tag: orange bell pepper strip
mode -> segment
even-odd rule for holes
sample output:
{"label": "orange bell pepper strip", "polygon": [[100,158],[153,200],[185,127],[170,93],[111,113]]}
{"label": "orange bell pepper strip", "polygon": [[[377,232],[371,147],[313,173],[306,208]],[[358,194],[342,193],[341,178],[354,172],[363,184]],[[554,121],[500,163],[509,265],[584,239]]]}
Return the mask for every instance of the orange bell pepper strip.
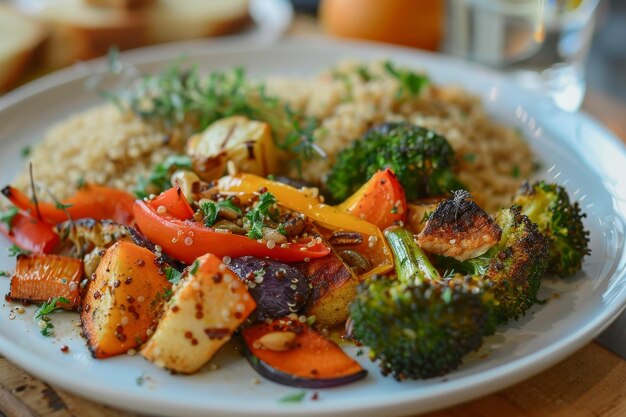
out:
{"label": "orange bell pepper strip", "polygon": [[380,229],[375,225],[329,205],[322,203],[320,199],[308,192],[299,190],[289,185],[250,174],[241,173],[233,176],[225,176],[218,180],[216,185],[220,192],[245,193],[258,192],[259,189],[265,189],[276,197],[278,204],[294,211],[302,213],[323,228],[331,232],[338,231],[348,231],[361,233],[364,237],[363,243],[354,248],[370,259],[373,268],[360,276],[361,280],[370,276],[383,274],[390,271],[393,267],[393,258],[388,245]]}
{"label": "orange bell pepper strip", "polygon": [[32,216],[51,224],[57,224],[67,220],[69,215],[72,219],[91,218],[98,220],[109,219],[125,225],[133,225],[133,206],[135,198],[128,192],[98,185],[89,184],[82,187],[71,197],[61,202],[65,209],[51,203],[42,202],[34,203],[26,194],[11,186],[7,186],[2,189],[2,194],[10,200],[15,206],[24,211],[28,211]]}
{"label": "orange bell pepper strip", "polygon": [[[190,264],[199,257],[207,253],[211,253],[220,257],[236,257],[248,255],[262,257],[266,256],[284,262],[297,262],[325,256],[330,253],[330,248],[323,243],[316,243],[310,247],[305,243],[287,243],[285,247],[279,245],[269,248],[266,242],[260,242],[241,235],[219,232],[187,217],[177,217],[177,215],[192,210],[185,198],[180,195],[177,189],[173,188],[166,191],[152,201],[136,200],[134,207],[134,213],[137,226],[148,239],[162,248],[164,253],[175,259]],[[168,202],[167,209],[162,211],[158,208],[164,200]]]}
{"label": "orange bell pepper strip", "polygon": [[393,171],[387,168],[377,172],[358,190],[351,196],[336,208],[374,224],[383,230],[392,225],[401,222],[405,222],[407,211],[407,204],[404,190]]}
{"label": "orange bell pepper strip", "polygon": [[54,231],[52,225],[36,219],[31,218],[24,214],[17,212],[11,218],[9,222],[5,223],[0,223],[0,231],[3,234],[16,245],[22,249],[32,253],[51,253],[59,242],[60,238]]}

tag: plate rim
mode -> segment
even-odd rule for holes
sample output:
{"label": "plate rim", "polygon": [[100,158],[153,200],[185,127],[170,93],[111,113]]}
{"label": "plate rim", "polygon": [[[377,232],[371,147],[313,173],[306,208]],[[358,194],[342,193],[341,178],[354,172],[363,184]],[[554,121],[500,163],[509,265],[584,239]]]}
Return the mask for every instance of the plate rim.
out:
{"label": "plate rim", "polygon": [[[573,353],[591,340],[609,325],[626,307],[626,290],[622,290],[617,300],[581,328],[562,339],[542,348],[527,356],[514,359],[509,362],[473,375],[446,382],[446,389],[423,398],[412,391],[400,393],[386,400],[378,398],[368,403],[366,397],[359,405],[352,402],[327,404],[319,402],[312,405],[300,403],[297,408],[277,404],[264,410],[259,410],[245,402],[236,403],[232,401],[200,408],[193,407],[180,410],[181,406],[147,401],[148,395],[137,395],[85,384],[48,369],[46,365],[47,358],[28,351],[21,351],[19,347],[0,334],[0,351],[12,362],[45,380],[88,398],[119,407],[118,402],[122,402],[124,408],[145,413],[177,412],[181,415],[193,415],[197,413],[216,412],[225,415],[290,415],[295,413],[325,415],[363,411],[372,414],[382,410],[396,414],[406,413],[409,405],[419,402],[426,402],[420,408],[420,413],[439,408],[436,401],[446,396],[445,407],[450,406],[503,389],[542,371]],[[204,47],[203,55],[237,54],[273,48],[277,45],[256,45],[243,44],[237,39],[220,39],[218,40],[186,41],[160,45],[123,52],[121,56],[126,61],[135,64],[145,64],[164,59],[158,56],[172,49]],[[51,89],[103,71],[106,66],[106,58],[100,58],[49,74],[23,86],[0,98],[0,114],[22,101]],[[481,66],[444,55],[371,42],[335,40],[306,36],[293,36],[278,43],[278,45],[302,47],[301,43],[310,43],[317,46],[367,48],[373,47],[390,55],[408,52],[416,57],[425,56],[432,60],[461,64],[466,68],[482,73],[495,80],[503,81],[504,77],[499,73]],[[573,114],[583,125],[587,125],[601,134],[603,139],[615,145],[626,155],[626,147],[623,142],[591,116],[579,111]],[[524,91],[516,87],[523,95],[537,96],[531,92]],[[468,390],[468,379],[478,378]],[[613,208],[614,214],[625,216]],[[625,256],[622,247],[621,260]],[[108,392],[103,399],[103,390]],[[612,198],[618,197],[612,193]]]}

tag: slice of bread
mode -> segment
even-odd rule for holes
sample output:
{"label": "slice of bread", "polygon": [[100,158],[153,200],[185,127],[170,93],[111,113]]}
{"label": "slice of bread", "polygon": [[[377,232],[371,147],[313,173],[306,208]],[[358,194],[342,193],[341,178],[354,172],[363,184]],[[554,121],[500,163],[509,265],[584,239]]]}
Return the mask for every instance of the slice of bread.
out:
{"label": "slice of bread", "polygon": [[[33,16],[45,23],[50,30],[51,36],[44,54],[44,66],[55,68],[71,64],[75,62],[106,54],[111,45],[115,45],[122,50],[156,43],[186,39],[220,35],[236,30],[249,21],[248,8],[248,0],[156,0],[153,4],[130,10],[114,7],[104,7],[88,4],[91,0],[39,0],[42,7],[32,11]],[[94,0],[112,5],[118,0]],[[119,0],[126,3],[130,0]]]}
{"label": "slice of bread", "polygon": [[42,43],[45,38],[45,32],[41,25],[34,21],[22,15],[12,8],[5,6],[0,6],[0,92],[7,91],[16,86],[19,81],[24,74],[31,66],[35,53]]}
{"label": "slice of bread", "polygon": [[134,9],[147,6],[152,4],[156,2],[156,0],[83,0],[88,4],[95,6],[120,9],[127,10]]}

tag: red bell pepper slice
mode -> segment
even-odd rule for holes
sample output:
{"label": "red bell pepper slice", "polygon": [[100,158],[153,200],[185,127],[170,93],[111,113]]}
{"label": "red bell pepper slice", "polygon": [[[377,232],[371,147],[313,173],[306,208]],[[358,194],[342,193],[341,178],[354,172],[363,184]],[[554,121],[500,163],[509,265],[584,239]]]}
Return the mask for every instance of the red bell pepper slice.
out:
{"label": "red bell pepper slice", "polygon": [[379,229],[383,230],[390,226],[401,222],[405,222],[408,209],[404,190],[393,171],[387,168],[377,172],[358,190],[351,196],[337,207],[340,210],[351,214],[364,220],[376,225]]}
{"label": "red bell pepper slice", "polygon": [[159,210],[164,210],[170,215],[180,220],[185,220],[190,219],[194,216],[194,211],[189,204],[179,187],[171,188],[163,192],[151,200],[148,201],[149,206],[158,212]]}
{"label": "red bell pepper slice", "polygon": [[16,245],[22,249],[34,253],[42,253],[46,254],[51,253],[58,243],[60,239],[58,235],[54,231],[52,225],[36,219],[31,218],[21,213],[16,213],[11,220],[9,229],[5,223],[0,223],[0,231]]}
{"label": "red bell pepper slice", "polygon": [[89,184],[80,188],[75,195],[62,202],[66,209],[62,209],[51,203],[39,202],[36,206],[27,195],[13,187],[7,186],[2,189],[2,194],[10,200],[15,206],[24,211],[28,211],[32,217],[37,217],[50,224],[56,224],[68,220],[68,212],[72,219],[91,218],[98,220],[109,219],[125,225],[133,225],[133,206],[135,198],[128,192],[111,188]]}
{"label": "red bell pepper slice", "polygon": [[[265,244],[244,236],[227,233],[217,232],[213,229],[192,220],[182,220],[173,216],[166,211],[162,214],[158,213],[154,205],[138,199],[134,206],[134,214],[136,223],[140,230],[148,239],[161,247],[164,253],[189,265],[199,257],[207,253],[211,253],[219,257],[236,257],[248,255],[262,257],[268,257],[285,262],[296,262],[325,256],[330,253],[330,248],[323,243],[316,243],[310,247],[306,244],[298,243],[288,243],[286,248],[278,245],[271,249]],[[183,199],[178,202],[182,205],[188,203]],[[180,208],[176,208],[173,212],[179,212]]]}

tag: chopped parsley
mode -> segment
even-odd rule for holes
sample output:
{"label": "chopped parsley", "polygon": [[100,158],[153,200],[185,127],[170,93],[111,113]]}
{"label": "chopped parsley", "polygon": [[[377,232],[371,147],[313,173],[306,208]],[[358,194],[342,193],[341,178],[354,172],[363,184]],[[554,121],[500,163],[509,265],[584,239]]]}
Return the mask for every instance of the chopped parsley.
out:
{"label": "chopped parsley", "polygon": [[135,193],[138,198],[145,198],[152,193],[157,194],[166,189],[170,188],[170,177],[173,172],[178,169],[192,169],[192,162],[190,157],[185,155],[171,155],[166,158],[164,162],[156,165],[147,179],[143,176],[139,176],[137,185],[134,190]]}
{"label": "chopped parsley", "polygon": [[82,177],[79,177],[76,183],[77,188],[80,189],[84,188],[86,184],[84,177],[80,176]]}
{"label": "chopped parsley", "polygon": [[397,92],[397,96],[400,97],[405,94],[412,96],[417,96],[430,82],[427,76],[405,69],[401,69],[394,66],[389,60],[384,63],[384,68],[387,73],[395,78],[399,81],[400,85]]}
{"label": "chopped parsley", "polygon": [[7,271],[0,271],[0,277],[8,277],[12,275],[11,272]]}
{"label": "chopped parsley", "polygon": [[138,377],[137,377],[135,381],[137,386],[141,386],[145,383],[146,379],[146,378],[145,374],[143,374]]}
{"label": "chopped parsley", "polygon": [[306,391],[300,391],[292,393],[291,393],[284,396],[279,399],[279,402],[284,403],[297,403],[302,402],[306,395]]}
{"label": "chopped parsley", "polygon": [[63,308],[58,305],[60,304],[68,304],[70,303],[68,299],[64,297],[55,297],[42,304],[39,308],[35,313],[35,318],[41,318]]}
{"label": "chopped parsley", "polygon": [[7,210],[1,213],[0,214],[0,222],[5,223],[7,228],[7,231],[11,231],[12,226],[12,222],[15,216],[18,214],[19,210],[15,207],[12,207]]}
{"label": "chopped parsley", "polygon": [[55,207],[58,209],[63,210],[67,210],[67,209],[72,207],[74,205],[70,204],[64,204],[60,202],[56,201],[58,202],[55,202]]}
{"label": "chopped parsley", "polygon": [[190,270],[190,274],[194,275],[195,274],[197,273],[199,266],[199,261],[197,260],[195,260],[191,266]]}
{"label": "chopped parsley", "polygon": [[26,146],[21,149],[21,154],[22,158],[27,158],[30,156],[32,149],[30,146]]}
{"label": "chopped parsley", "polygon": [[170,283],[175,284],[179,282],[180,282],[181,277],[182,275],[183,274],[174,268],[168,266],[168,267],[165,268],[165,274],[166,278]]}
{"label": "chopped parsley", "polygon": [[216,202],[208,201],[202,202],[200,205],[200,209],[202,210],[204,217],[204,225],[207,227],[211,227],[216,222],[220,209],[224,208],[229,209],[235,212],[239,215],[243,215],[241,209],[233,203],[229,198],[225,200]]}
{"label": "chopped parsley", "polygon": [[8,249],[8,255],[11,257],[15,257],[21,255],[26,255],[30,254],[30,251],[23,249],[18,246],[14,244]]}
{"label": "chopped parsley", "polygon": [[474,163],[476,159],[476,155],[473,153],[467,153],[463,155],[463,159],[467,162],[470,163]]}
{"label": "chopped parsley", "polygon": [[250,228],[247,235],[251,239],[257,240],[262,238],[263,234],[264,221],[266,217],[270,216],[272,214],[270,210],[277,201],[273,194],[266,192],[261,194],[257,206],[252,209],[246,214],[246,218],[250,223]]}
{"label": "chopped parsley", "polygon": [[69,300],[64,297],[55,297],[42,304],[36,312],[35,311],[34,318],[39,319],[44,323],[43,326],[40,326],[40,332],[42,335],[47,337],[52,335],[54,326],[53,325],[50,318],[48,315],[53,313],[63,308],[58,304],[69,304]]}
{"label": "chopped parsley", "polygon": [[398,212],[398,207],[394,205],[390,211],[391,214],[397,214]]}
{"label": "chopped parsley", "polygon": [[520,173],[520,169],[518,165],[514,165],[512,168],[512,170],[511,174],[513,177],[514,178],[519,178],[521,174]]}
{"label": "chopped parsley", "polygon": [[371,74],[368,69],[365,66],[361,65],[356,69],[357,73],[364,82],[368,82],[369,81],[373,78]]}

